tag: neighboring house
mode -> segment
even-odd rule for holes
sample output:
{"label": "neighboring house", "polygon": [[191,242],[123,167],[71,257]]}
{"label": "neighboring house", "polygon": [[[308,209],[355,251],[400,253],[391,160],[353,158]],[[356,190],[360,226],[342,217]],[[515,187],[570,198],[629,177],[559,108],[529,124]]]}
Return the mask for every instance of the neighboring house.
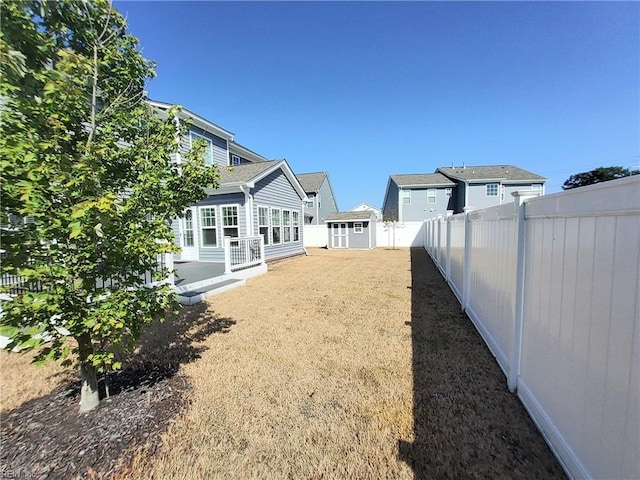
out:
{"label": "neighboring house", "polygon": [[376,207],[370,205],[366,203],[361,203],[355,207],[350,210],[350,211],[354,212],[359,211],[374,211],[376,215],[376,221],[382,221],[383,217],[382,210]]}
{"label": "neighboring house", "polygon": [[376,213],[372,210],[361,210],[363,211],[336,212],[329,215],[325,221],[328,228],[328,241],[327,245],[329,249],[345,248],[354,249],[371,249],[376,247]]}
{"label": "neighboring house", "polygon": [[541,176],[511,165],[477,166],[466,166],[460,167],[437,168],[437,172],[446,176],[456,183],[456,205],[454,209],[455,213],[463,212],[465,208],[479,209],[512,202],[513,198],[511,194],[518,190],[533,189],[538,190],[539,195],[544,195],[544,185],[547,179]]}
{"label": "neighboring house", "polygon": [[391,175],[388,182],[383,207],[384,219],[403,221],[420,221],[449,212],[456,213],[462,212],[467,208],[477,209],[512,202],[513,200],[511,193],[518,190],[538,190],[540,195],[544,195],[544,185],[547,179],[538,175],[511,165],[479,166],[462,166],[464,167],[439,168],[432,174]]}
{"label": "neighboring house", "polygon": [[383,210],[384,220],[395,220],[400,222],[421,221],[434,216],[446,214],[446,210],[454,210],[454,198],[453,193],[456,184],[445,176],[439,173],[427,174],[393,175],[389,178],[383,204]]}
{"label": "neighboring house", "polygon": [[[285,160],[270,161],[234,141],[232,133],[183,108],[181,115],[190,121],[189,131],[182,139],[180,151],[175,154],[175,161],[180,163],[181,155],[195,138],[203,139],[207,144],[205,163],[219,166],[221,178],[219,188],[207,190],[208,197],[185,209],[184,217],[174,220],[173,225],[176,243],[181,247],[181,253],[174,258],[179,261],[193,261],[221,263],[225,261],[225,237],[236,239],[262,236],[264,244],[264,256],[266,261],[304,253],[302,225],[303,203],[307,198],[301,185]],[[162,111],[173,105],[150,100],[150,104]]]}
{"label": "neighboring house", "polygon": [[297,177],[304,190],[307,197],[304,208],[304,225],[323,225],[325,220],[330,214],[338,211],[337,203],[329,179],[327,172],[312,173],[298,174]]}

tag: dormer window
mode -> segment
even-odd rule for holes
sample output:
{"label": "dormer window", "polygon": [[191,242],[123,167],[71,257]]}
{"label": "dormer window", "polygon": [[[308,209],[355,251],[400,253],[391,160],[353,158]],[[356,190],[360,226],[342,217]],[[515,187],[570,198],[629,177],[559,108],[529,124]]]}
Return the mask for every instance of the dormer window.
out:
{"label": "dormer window", "polygon": [[232,155],[231,158],[231,165],[234,166],[240,165],[241,161],[239,156],[237,155]]}

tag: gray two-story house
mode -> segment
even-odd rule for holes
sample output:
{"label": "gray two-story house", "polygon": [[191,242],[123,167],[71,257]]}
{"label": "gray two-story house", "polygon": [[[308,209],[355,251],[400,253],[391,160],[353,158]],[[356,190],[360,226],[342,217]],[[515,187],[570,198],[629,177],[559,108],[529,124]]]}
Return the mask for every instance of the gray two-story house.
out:
{"label": "gray two-story house", "polygon": [[455,200],[453,192],[456,184],[448,178],[440,173],[420,174],[394,175],[389,177],[383,205],[383,219],[402,222],[413,221],[421,221],[427,218],[443,214],[453,209]]}
{"label": "gray two-story house", "polygon": [[[303,203],[307,198],[303,189],[286,160],[270,161],[234,141],[234,134],[184,108],[181,112],[182,119],[189,119],[189,130],[181,140],[180,148],[173,160],[180,164],[182,155],[197,138],[206,143],[205,164],[218,166],[221,176],[219,188],[209,190],[207,198],[186,208],[183,216],[174,220],[172,225],[176,243],[182,251],[174,257],[176,261],[224,263],[228,242],[224,238],[233,239],[236,246],[241,238],[261,238],[265,261],[304,253],[303,242]],[[148,101],[161,112],[174,105],[156,101]]]}
{"label": "gray two-story house", "polygon": [[511,193],[517,190],[537,189],[540,195],[544,195],[544,185],[547,179],[536,174],[511,165],[477,166],[465,166],[461,167],[438,168],[435,173],[421,174],[393,175],[389,177],[383,204],[383,215],[385,220],[393,220],[401,222],[412,221],[420,221],[450,212],[455,213],[463,212],[467,208],[477,209],[512,202],[513,200]]}
{"label": "gray two-story house", "polygon": [[327,172],[297,174],[297,177],[304,190],[307,197],[304,208],[304,224],[309,225],[324,225],[324,221],[330,214],[338,211],[337,203]]}
{"label": "gray two-story house", "polygon": [[513,202],[512,193],[518,190],[532,189],[538,191],[540,195],[544,195],[544,185],[547,179],[536,174],[512,165],[466,166],[460,167],[439,167],[437,171],[456,183],[456,202],[454,213],[462,212],[466,208],[478,209]]}

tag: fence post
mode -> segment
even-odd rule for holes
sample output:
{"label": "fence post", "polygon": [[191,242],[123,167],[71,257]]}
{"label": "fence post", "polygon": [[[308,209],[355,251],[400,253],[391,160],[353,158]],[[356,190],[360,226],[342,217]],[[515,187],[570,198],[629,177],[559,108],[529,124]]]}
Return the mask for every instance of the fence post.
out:
{"label": "fence post", "polygon": [[464,229],[465,234],[464,235],[465,240],[464,249],[464,262],[462,294],[462,310],[466,311],[468,307],[470,294],[471,267],[470,263],[472,257],[471,253],[472,247],[472,225],[470,215],[472,209],[465,207],[464,212],[465,216]]}
{"label": "fence post", "polygon": [[225,274],[232,274],[231,265],[231,237],[223,237],[224,260],[225,264]]}
{"label": "fence post", "polygon": [[451,215],[448,211],[445,218],[446,232],[446,256],[445,275],[446,281],[450,283],[451,261],[451,231],[452,227],[450,219]]}
{"label": "fence post", "polygon": [[513,348],[508,377],[508,387],[511,392],[515,392],[517,390],[521,359],[522,347],[522,336],[524,312],[525,278],[525,274],[526,264],[525,260],[526,250],[526,233],[525,200],[532,197],[538,196],[538,191],[533,191],[525,190],[513,192],[514,202],[514,220],[516,223],[517,247],[516,286],[515,299],[515,322]]}
{"label": "fence post", "polygon": [[165,258],[165,266],[169,271],[169,276],[167,277],[166,282],[173,286],[175,282],[174,263],[174,257],[173,253],[166,253],[164,254]]}

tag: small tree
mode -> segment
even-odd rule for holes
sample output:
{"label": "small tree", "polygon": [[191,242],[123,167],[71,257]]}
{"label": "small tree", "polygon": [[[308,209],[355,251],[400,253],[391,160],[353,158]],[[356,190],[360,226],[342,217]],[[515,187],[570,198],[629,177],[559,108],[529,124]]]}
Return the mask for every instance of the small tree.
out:
{"label": "small tree", "polygon": [[145,324],[177,308],[171,287],[160,282],[150,283],[145,278],[152,271],[157,282],[170,273],[157,265],[160,254],[177,251],[169,222],[187,207],[205,196],[204,187],[215,187],[219,180],[217,169],[204,166],[203,149],[188,153],[180,166],[171,162],[170,155],[178,150],[177,113],[174,109],[161,119],[145,101],[144,84],[155,75],[155,66],[140,55],[137,38],[125,33],[126,21],[106,0],[86,1],[29,1],[1,3],[0,53],[2,62],[0,147],[2,176],[2,223],[27,218],[31,221],[15,223],[2,231],[2,279],[23,278],[25,285],[4,287],[12,296],[1,305],[0,334],[10,338],[9,349],[38,350],[37,361],[64,358],[65,365],[77,358],[82,382],[80,412],[90,411],[98,405],[97,371],[122,367],[114,355],[117,349],[132,349]]}
{"label": "small tree", "polygon": [[607,181],[616,179],[640,173],[640,170],[632,170],[618,166],[613,166],[609,167],[599,167],[593,170],[572,175],[566,180],[562,186],[563,190],[566,190]]}

